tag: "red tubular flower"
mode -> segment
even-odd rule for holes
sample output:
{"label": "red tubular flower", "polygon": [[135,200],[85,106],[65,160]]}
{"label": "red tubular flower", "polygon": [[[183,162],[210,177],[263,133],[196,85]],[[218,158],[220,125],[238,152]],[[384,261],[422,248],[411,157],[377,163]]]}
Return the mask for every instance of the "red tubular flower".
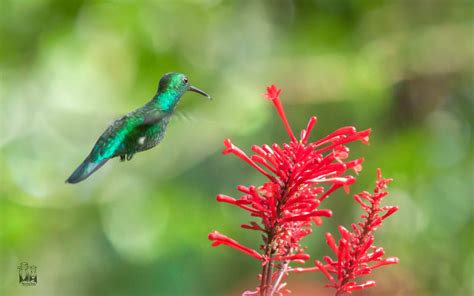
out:
{"label": "red tubular flower", "polygon": [[[386,179],[382,177],[380,169],[378,169],[376,186],[373,194],[366,192],[359,193],[353,197],[366,213],[361,216],[364,221],[352,225],[352,233],[340,225],[339,228],[341,238],[337,244],[330,233],[326,233],[326,241],[328,245],[334,253],[337,259],[334,260],[329,257],[325,257],[326,265],[316,260],[315,267],[327,277],[330,282],[326,287],[333,287],[337,290],[336,295],[340,295],[344,293],[350,293],[353,291],[375,286],[375,282],[370,280],[360,284],[358,284],[354,281],[358,276],[371,273],[373,269],[386,265],[399,263],[399,259],[395,257],[383,258],[384,252],[384,248],[373,246],[374,238],[374,233],[377,228],[382,225],[382,221],[398,210],[398,206],[387,206],[381,207],[379,202],[389,193],[384,191],[392,179]],[[311,271],[315,271],[314,267]]]}
{"label": "red tubular flower", "polygon": [[229,238],[226,236],[221,234],[216,231],[214,232],[209,234],[208,237],[209,239],[214,241],[215,242],[211,245],[213,246],[217,246],[221,244],[223,244],[229,246],[238,250],[248,255],[260,260],[263,260],[263,256],[261,255],[256,251],[252,249],[246,247],[240,244],[234,240]]}
{"label": "red tubular flower", "polygon": [[258,220],[241,226],[241,228],[263,232],[263,242],[258,251],[244,246],[233,240],[216,232],[209,234],[209,239],[213,241],[213,246],[224,244],[255,258],[264,261],[260,285],[255,292],[245,292],[246,295],[258,294],[263,295],[283,294],[287,291],[282,281],[287,276],[290,262],[303,263],[309,259],[309,255],[305,253],[300,245],[300,240],[312,232],[311,224],[320,225],[323,217],[331,217],[332,211],[324,209],[319,209],[320,203],[336,190],[341,187],[347,190],[355,181],[355,177],[346,173],[351,169],[357,174],[361,169],[362,158],[346,162],[350,150],[344,145],[358,140],[367,145],[370,129],[358,132],[354,127],[344,127],[317,141],[308,143],[309,134],[317,122],[316,117],[310,118],[307,127],[301,131],[299,141],[295,137],[287,120],[279,96],[282,91],[273,85],[268,87],[265,97],[272,101],[281,119],[290,138],[290,143],[256,146],[252,147],[253,155],[249,156],[228,139],[224,141],[224,154],[233,154],[246,162],[269,180],[261,186],[238,186],[237,188],[243,195],[239,198],[218,194],[217,201],[231,204],[248,211],[250,215]]}

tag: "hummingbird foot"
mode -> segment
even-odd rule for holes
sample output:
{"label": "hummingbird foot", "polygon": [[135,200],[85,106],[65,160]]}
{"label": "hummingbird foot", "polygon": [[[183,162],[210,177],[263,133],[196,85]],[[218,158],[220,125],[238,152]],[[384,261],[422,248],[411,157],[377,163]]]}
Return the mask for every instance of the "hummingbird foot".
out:
{"label": "hummingbird foot", "polygon": [[123,162],[126,160],[128,161],[132,159],[134,155],[135,154],[127,154],[125,155],[120,155],[119,158],[120,156],[120,161]]}

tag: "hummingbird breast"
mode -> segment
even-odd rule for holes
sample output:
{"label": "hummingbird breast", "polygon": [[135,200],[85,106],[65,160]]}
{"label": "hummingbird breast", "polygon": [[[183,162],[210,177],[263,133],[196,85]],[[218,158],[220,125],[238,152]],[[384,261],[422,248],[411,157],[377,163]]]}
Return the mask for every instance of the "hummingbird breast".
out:
{"label": "hummingbird breast", "polygon": [[158,122],[153,124],[138,127],[138,128],[129,135],[123,144],[123,148],[119,150],[116,156],[127,156],[128,159],[132,157],[135,153],[151,149],[160,143],[163,138],[165,134],[168,123],[169,123],[170,117],[166,116]]}
{"label": "hummingbird breast", "polygon": [[136,152],[144,151],[152,148],[159,144],[165,135],[166,129],[170,119],[169,117],[165,117],[160,122],[151,125],[143,129],[139,134],[136,140]]}

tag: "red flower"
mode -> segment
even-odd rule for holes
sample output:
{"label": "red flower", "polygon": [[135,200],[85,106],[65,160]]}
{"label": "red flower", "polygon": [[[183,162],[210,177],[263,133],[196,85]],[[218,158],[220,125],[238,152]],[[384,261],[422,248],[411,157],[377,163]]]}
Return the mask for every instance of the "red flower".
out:
{"label": "red flower", "polygon": [[[327,256],[323,258],[327,263],[325,265],[319,261],[315,262],[316,267],[326,276],[331,283],[325,286],[337,288],[337,295],[369,287],[375,286],[375,282],[370,280],[359,284],[353,280],[359,276],[371,273],[373,269],[384,265],[395,264],[399,262],[399,259],[395,257],[382,258],[384,254],[384,249],[373,245],[375,230],[382,225],[382,221],[398,210],[398,206],[380,206],[380,201],[389,193],[384,190],[393,179],[383,179],[379,168],[376,186],[373,194],[366,192],[359,193],[353,197],[367,214],[362,215],[363,222],[352,224],[352,233],[342,226],[338,226],[341,237],[337,245],[334,238],[330,233],[326,233],[326,241],[328,245],[332,250],[338,259],[334,260]],[[335,274],[335,278],[330,274]],[[305,271],[301,269],[297,271]]]}
{"label": "red flower", "polygon": [[210,234],[209,239],[213,241],[213,246],[226,245],[242,252],[252,257],[263,261],[263,268],[260,278],[261,282],[256,292],[246,292],[248,296],[252,293],[263,295],[283,294],[286,290],[285,285],[280,282],[287,276],[289,262],[303,263],[310,258],[300,245],[300,240],[312,232],[311,223],[321,225],[321,217],[331,217],[332,213],[329,209],[319,209],[320,203],[341,186],[346,190],[355,182],[355,178],[346,172],[351,169],[356,173],[361,170],[362,158],[348,161],[349,151],[345,144],[359,140],[367,145],[370,129],[359,132],[353,127],[344,127],[319,140],[308,143],[308,137],[316,122],[316,117],[311,117],[306,128],[300,132],[300,140],[296,139],[287,120],[279,98],[281,90],[271,85],[264,96],[272,101],[284,124],[291,141],[282,145],[272,145],[252,146],[253,155],[249,156],[228,139],[224,141],[224,154],[232,153],[246,162],[269,180],[260,186],[236,186],[243,195],[239,199],[221,194],[217,195],[217,201],[232,204],[245,210],[257,220],[241,225],[242,228],[262,232],[263,243],[258,251],[244,246],[236,241],[216,232]]}
{"label": "red flower", "polygon": [[264,97],[272,101],[277,100],[279,100],[279,94],[281,93],[281,89],[279,89],[274,85],[272,85],[267,87],[267,92],[264,94],[263,95]]}

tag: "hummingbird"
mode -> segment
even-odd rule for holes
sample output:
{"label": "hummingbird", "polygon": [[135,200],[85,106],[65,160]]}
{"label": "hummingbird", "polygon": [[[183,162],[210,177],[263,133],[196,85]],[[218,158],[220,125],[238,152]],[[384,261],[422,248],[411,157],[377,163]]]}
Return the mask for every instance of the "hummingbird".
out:
{"label": "hummingbird", "polygon": [[125,115],[111,124],[103,133],[99,138],[86,158],[65,182],[73,184],[82,181],[99,169],[110,159],[115,157],[119,157],[121,161],[131,160],[135,153],[151,149],[160,143],[164,136],[169,122],[175,110],[178,103],[185,92],[190,91],[198,93],[211,99],[209,95],[203,91],[189,84],[188,77],[180,73],[172,72],[166,74],[160,79],[157,91],[154,97],[147,103],[143,106]]}

